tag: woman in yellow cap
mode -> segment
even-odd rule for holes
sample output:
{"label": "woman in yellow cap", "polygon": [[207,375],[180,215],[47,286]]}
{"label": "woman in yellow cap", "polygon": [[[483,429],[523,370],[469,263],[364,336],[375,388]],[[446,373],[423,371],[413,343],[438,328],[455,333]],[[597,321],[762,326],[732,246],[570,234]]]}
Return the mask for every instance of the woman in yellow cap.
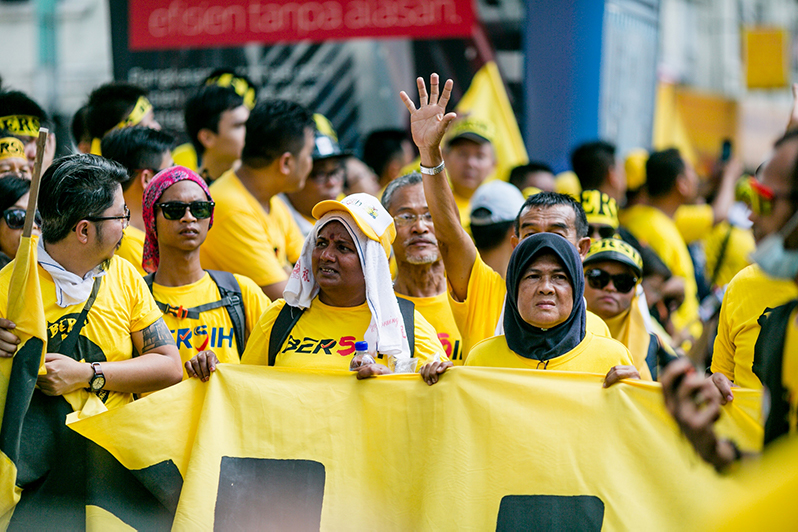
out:
{"label": "woman in yellow cap", "polygon": [[[434,329],[413,307],[396,298],[391,281],[388,258],[396,233],[393,219],[376,198],[368,194],[351,194],[340,201],[330,200],[320,202],[311,210],[317,221],[304,243],[302,251],[284,291],[284,299],[278,299],[264,312],[247,344],[241,363],[312,369],[358,369],[358,378],[391,372],[392,361],[397,371],[410,372],[429,362],[448,359]],[[367,351],[370,356],[356,355],[356,351]],[[364,349],[357,345],[361,341],[367,344]]]}
{"label": "woman in yellow cap", "polygon": [[617,238],[609,238],[596,241],[592,244],[583,264],[585,275],[585,297],[588,309],[601,317],[609,328],[613,338],[624,344],[629,350],[642,379],[656,379],[659,369],[676,357],[655,334],[649,332],[642,308],[638,302],[637,287],[641,280],[643,265],[640,254],[632,246]]}

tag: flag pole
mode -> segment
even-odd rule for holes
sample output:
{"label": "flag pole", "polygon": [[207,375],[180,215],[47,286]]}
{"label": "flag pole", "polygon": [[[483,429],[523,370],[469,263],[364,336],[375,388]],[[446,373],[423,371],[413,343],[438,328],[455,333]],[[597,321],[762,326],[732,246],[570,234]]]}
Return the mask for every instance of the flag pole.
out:
{"label": "flag pole", "polygon": [[37,207],[38,194],[41,175],[44,153],[49,133],[48,128],[40,128],[37,143],[37,149],[30,189],[25,221],[23,228],[22,237],[31,237]]}

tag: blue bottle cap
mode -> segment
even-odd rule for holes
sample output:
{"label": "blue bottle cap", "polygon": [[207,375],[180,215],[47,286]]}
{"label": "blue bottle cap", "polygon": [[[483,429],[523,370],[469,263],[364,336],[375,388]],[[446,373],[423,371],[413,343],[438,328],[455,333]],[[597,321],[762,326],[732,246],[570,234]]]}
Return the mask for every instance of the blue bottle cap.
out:
{"label": "blue bottle cap", "polygon": [[368,342],[366,341],[359,341],[355,343],[355,350],[358,351],[368,351]]}

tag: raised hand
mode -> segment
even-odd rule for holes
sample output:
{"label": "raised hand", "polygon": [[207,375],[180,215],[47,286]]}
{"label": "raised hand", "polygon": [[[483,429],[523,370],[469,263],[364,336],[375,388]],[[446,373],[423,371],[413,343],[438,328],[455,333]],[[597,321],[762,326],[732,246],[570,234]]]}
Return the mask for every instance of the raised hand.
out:
{"label": "raised hand", "polygon": [[443,92],[439,92],[439,76],[433,73],[430,77],[430,91],[428,95],[423,77],[416,78],[420,99],[418,109],[404,90],[400,94],[401,98],[411,115],[411,131],[413,140],[421,152],[431,149],[438,149],[449,124],[457,117],[454,112],[446,113],[446,107],[449,101],[453,84],[451,78],[444,83]]}

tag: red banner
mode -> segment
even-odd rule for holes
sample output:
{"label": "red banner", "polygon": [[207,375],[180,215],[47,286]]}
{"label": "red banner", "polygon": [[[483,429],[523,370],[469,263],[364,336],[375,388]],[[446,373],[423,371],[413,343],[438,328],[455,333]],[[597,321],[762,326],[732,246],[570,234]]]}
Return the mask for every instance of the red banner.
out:
{"label": "red banner", "polygon": [[475,17],[472,0],[337,0],[315,1],[293,0],[176,0],[169,2],[162,0],[136,0],[130,2],[129,47],[134,51],[237,46],[252,42],[263,43],[337,40],[357,38],[400,37],[418,39],[470,37]]}

